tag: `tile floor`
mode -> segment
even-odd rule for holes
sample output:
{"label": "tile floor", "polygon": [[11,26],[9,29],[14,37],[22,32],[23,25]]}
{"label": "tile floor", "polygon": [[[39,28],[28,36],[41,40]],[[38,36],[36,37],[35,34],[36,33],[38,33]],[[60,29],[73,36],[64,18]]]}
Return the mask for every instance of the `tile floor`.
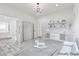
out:
{"label": "tile floor", "polygon": [[62,42],[58,42],[53,40],[44,40],[44,41],[48,47],[49,48],[41,49],[34,48],[34,40],[28,40],[24,42],[19,46],[17,43],[13,43],[12,40],[1,40],[0,43],[0,56],[48,56],[53,55],[56,50],[59,49],[60,49],[61,45],[62,47]]}

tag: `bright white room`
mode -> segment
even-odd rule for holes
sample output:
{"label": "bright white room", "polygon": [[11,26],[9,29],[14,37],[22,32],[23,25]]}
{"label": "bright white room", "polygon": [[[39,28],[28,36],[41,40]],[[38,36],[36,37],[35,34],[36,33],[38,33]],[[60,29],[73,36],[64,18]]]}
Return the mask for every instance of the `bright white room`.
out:
{"label": "bright white room", "polygon": [[77,3],[0,3],[0,56],[79,56],[79,4]]}

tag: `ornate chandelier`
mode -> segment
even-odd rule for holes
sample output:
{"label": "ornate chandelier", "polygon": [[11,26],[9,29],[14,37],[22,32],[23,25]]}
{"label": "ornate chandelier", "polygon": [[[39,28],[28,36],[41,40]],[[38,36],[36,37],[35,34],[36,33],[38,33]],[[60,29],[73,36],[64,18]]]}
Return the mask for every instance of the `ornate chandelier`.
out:
{"label": "ornate chandelier", "polygon": [[40,3],[36,3],[36,6],[34,7],[34,11],[37,15],[41,14],[42,9],[40,7]]}
{"label": "ornate chandelier", "polygon": [[38,2],[37,5],[36,12],[39,13],[40,11],[40,7]]}

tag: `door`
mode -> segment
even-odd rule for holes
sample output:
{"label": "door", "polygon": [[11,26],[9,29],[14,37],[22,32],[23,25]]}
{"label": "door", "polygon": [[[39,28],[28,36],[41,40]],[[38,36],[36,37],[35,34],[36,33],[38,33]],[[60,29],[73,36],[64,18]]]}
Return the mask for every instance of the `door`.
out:
{"label": "door", "polygon": [[34,28],[33,27],[34,25],[32,23],[28,22],[23,22],[23,39],[24,41],[27,40],[33,39],[34,35],[33,30]]}

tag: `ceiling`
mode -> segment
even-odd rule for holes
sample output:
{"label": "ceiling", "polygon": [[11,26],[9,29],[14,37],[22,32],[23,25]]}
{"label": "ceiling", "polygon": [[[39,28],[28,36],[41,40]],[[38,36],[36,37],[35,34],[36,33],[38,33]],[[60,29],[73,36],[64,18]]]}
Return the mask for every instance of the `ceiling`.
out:
{"label": "ceiling", "polygon": [[[40,15],[37,15],[34,11],[35,6],[36,8],[36,3],[9,3],[8,5],[12,7],[14,7],[19,10],[24,12],[24,13],[28,14],[32,16],[38,17],[44,15],[48,15],[55,12],[62,10],[69,9],[67,8],[72,8],[73,6],[73,4],[71,3],[40,3],[40,7],[42,11]],[[56,4],[58,4],[57,8],[56,5]]]}

